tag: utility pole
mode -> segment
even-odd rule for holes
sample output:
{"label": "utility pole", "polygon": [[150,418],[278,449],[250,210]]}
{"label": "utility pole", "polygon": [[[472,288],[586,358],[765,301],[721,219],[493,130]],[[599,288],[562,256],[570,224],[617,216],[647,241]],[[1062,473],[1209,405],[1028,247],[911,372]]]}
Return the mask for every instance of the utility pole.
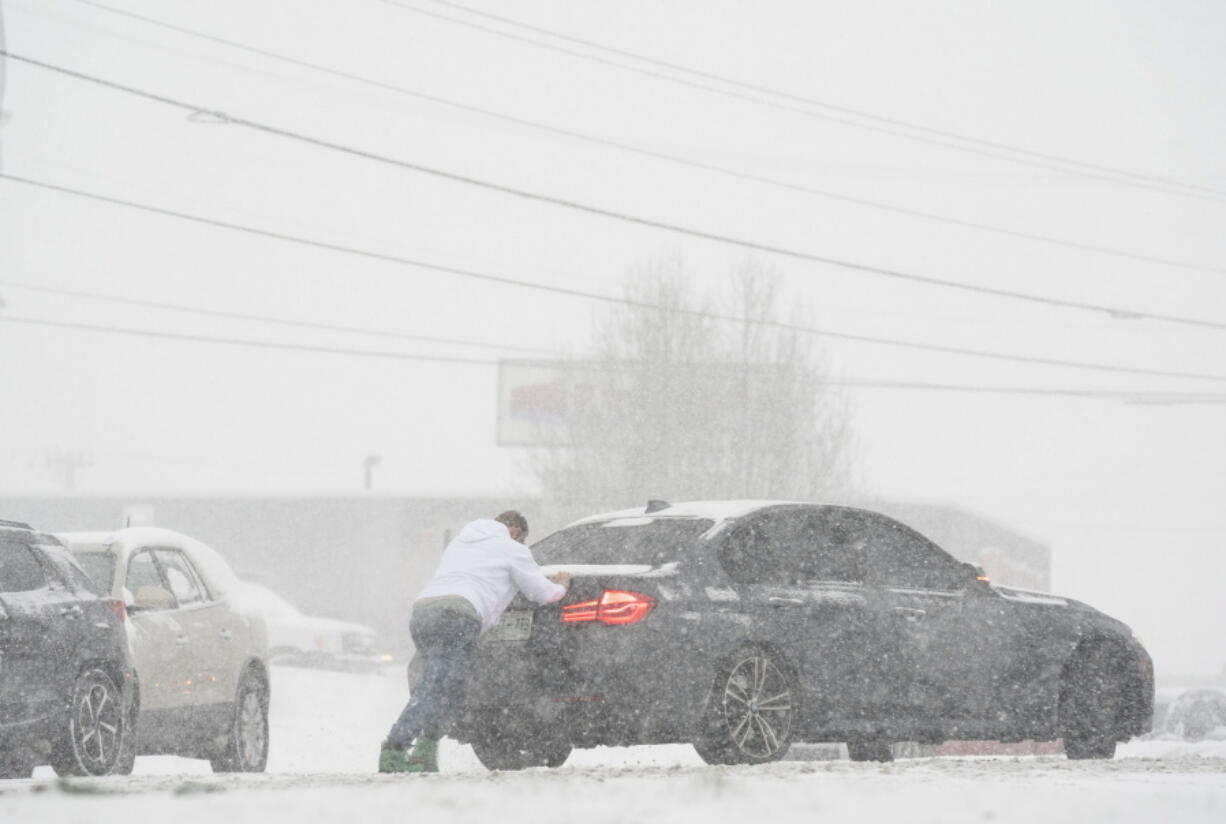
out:
{"label": "utility pole", "polygon": [[56,451],[47,453],[44,458],[44,465],[58,476],[62,488],[66,490],[76,490],[76,474],[79,469],[87,468],[93,466],[94,460],[89,454],[78,451]]}
{"label": "utility pole", "polygon": [[365,491],[370,492],[373,487],[373,471],[381,462],[381,456],[372,454],[365,457],[363,462],[364,474],[364,487]]}

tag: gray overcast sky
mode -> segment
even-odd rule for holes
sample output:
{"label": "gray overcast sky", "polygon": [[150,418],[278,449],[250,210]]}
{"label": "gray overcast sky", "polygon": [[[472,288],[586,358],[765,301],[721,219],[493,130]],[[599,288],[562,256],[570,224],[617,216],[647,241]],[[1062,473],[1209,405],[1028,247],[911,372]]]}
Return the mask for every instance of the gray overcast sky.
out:
{"label": "gray overcast sky", "polygon": [[[1191,265],[1176,266],[1005,236],[730,177],[575,139],[274,61],[69,0],[1,0],[11,52],[292,131],[478,179],[770,245],[989,287],[1226,322],[1226,55],[1226,5],[1216,2],[857,3],[470,1],[471,7],[569,35],[881,117],[1200,187],[1184,195],[1001,160],[833,121],[825,110],[680,74],[432,2],[106,0],[105,5],[480,109],[842,196]],[[191,122],[182,111],[8,61],[0,133],[5,173],[339,244],[543,283],[615,293],[630,270],[679,257],[703,289],[717,295],[730,268],[747,258],[776,266],[790,296],[822,328],[950,346],[1226,376],[1226,331],[1118,318],[939,289],[745,250],[493,192],[227,125]],[[79,451],[93,458],[77,479],[83,492],[358,492],[363,455],[382,454],[376,487],[387,494],[530,492],[519,452],[495,446],[496,371],[492,366],[413,363],[130,338],[0,322],[0,490],[37,494],[58,488],[46,457]],[[1226,404],[1138,406],[1109,401],[869,389],[851,390],[863,488],[879,494],[960,504],[1053,542],[1056,587],[1127,619],[1149,644],[1163,671],[1216,671],[1226,664],[1226,507]],[[580,353],[599,305],[187,224],[0,180],[0,318],[28,318],[308,344],[486,358],[517,354],[276,327],[37,293],[18,284]],[[823,346],[840,378],[1042,388],[1226,393],[1226,382],[1099,373],[831,341]],[[639,73],[497,35],[497,31],[645,70]],[[686,85],[695,83],[810,111],[805,114]]]}

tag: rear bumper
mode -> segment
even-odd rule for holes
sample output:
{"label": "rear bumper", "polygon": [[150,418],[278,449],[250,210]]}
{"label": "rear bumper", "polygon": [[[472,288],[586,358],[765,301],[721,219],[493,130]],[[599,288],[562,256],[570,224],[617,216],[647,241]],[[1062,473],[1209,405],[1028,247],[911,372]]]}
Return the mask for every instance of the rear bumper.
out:
{"label": "rear bumper", "polygon": [[700,648],[671,639],[660,624],[636,626],[575,625],[540,626],[550,616],[539,613],[537,631],[528,642],[483,642],[475,659],[464,712],[452,734],[462,741],[473,740],[494,724],[503,733],[510,727],[522,726],[528,734],[545,727],[577,746],[618,745],[691,740],[715,673]]}

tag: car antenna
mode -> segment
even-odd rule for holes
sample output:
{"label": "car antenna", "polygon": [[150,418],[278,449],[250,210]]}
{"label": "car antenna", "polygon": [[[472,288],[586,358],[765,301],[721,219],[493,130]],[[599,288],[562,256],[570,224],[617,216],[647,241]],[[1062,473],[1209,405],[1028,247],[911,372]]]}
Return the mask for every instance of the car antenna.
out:
{"label": "car antenna", "polygon": [[672,505],[668,502],[663,500],[653,499],[648,501],[645,511],[645,514],[650,514],[670,507]]}

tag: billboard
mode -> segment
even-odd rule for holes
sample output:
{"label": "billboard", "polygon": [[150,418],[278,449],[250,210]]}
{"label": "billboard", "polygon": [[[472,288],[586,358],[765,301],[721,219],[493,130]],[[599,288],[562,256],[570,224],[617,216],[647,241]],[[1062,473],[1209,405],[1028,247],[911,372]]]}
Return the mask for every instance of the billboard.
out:
{"label": "billboard", "polygon": [[574,391],[572,377],[574,364],[565,364],[559,361],[527,360],[504,360],[499,364],[497,442],[499,446],[532,446],[559,445],[565,441],[566,427],[574,401]]}

